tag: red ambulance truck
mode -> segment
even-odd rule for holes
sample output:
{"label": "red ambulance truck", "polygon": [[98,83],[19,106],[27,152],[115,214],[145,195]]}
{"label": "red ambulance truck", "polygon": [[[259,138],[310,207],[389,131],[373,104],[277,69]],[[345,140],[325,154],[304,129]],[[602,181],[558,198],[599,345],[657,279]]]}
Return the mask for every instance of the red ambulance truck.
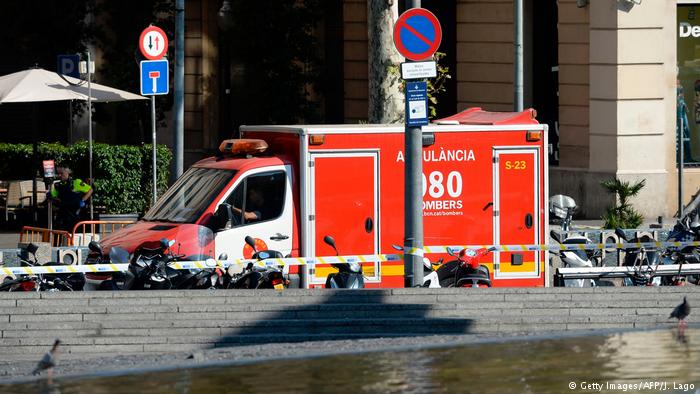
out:
{"label": "red ambulance truck", "polygon": [[[392,244],[403,245],[404,229],[404,125],[345,125],[242,126],[241,139],[224,141],[217,156],[201,160],[188,169],[146,214],[142,220],[103,239],[105,250],[117,245],[131,251],[146,242],[176,237],[181,253],[187,255],[189,248],[213,257],[225,254],[230,258],[250,257],[252,250],[244,241],[245,236],[254,236],[259,248],[276,250],[287,256],[330,256],[336,253],[322,241],[325,235],[333,236],[341,255],[394,254]],[[534,109],[512,113],[490,112],[472,108],[423,127],[423,196],[424,246],[542,244],[548,232],[546,200],[548,194],[547,127],[536,122]],[[490,269],[494,286],[547,286],[548,268],[546,251],[525,252],[494,252],[483,260]],[[363,265],[367,287],[403,287],[403,261],[370,262]],[[321,287],[332,269],[329,265],[291,267],[292,282],[302,287]],[[204,227],[214,236],[201,240]],[[425,254],[433,261],[440,256]]]}

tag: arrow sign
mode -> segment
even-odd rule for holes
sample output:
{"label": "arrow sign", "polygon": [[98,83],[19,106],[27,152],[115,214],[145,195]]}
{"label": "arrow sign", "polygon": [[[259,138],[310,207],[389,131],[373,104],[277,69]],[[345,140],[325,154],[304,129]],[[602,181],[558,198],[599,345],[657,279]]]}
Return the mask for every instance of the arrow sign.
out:
{"label": "arrow sign", "polygon": [[169,90],[169,69],[168,60],[164,59],[162,60],[158,60],[144,61],[140,62],[140,90],[141,95],[161,95],[168,94]]}
{"label": "arrow sign", "polygon": [[144,57],[150,60],[159,60],[166,54],[168,47],[168,40],[164,31],[156,26],[149,26],[148,28],[144,29],[140,36],[139,43],[139,48]]}
{"label": "arrow sign", "polygon": [[393,36],[395,45],[400,54],[409,60],[418,61],[424,60],[430,58],[438,48],[441,42],[442,34],[440,23],[433,13],[423,8],[412,8],[403,13],[398,19],[394,26]]}
{"label": "arrow sign", "polygon": [[152,89],[152,93],[157,93],[157,80],[160,76],[160,72],[158,71],[151,71],[148,73],[149,77],[150,78],[151,78],[153,82]]}

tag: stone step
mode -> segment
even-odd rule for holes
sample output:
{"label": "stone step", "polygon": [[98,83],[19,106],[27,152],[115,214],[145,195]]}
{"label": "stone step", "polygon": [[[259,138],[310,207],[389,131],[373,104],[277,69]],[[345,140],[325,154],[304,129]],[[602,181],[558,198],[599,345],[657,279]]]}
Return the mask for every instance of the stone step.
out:
{"label": "stone step", "polygon": [[677,323],[667,316],[686,294],[692,306],[700,304],[700,291],[695,287],[675,288],[562,289],[453,289],[307,290],[257,290],[97,292],[55,293],[0,293],[0,346],[7,357],[19,357],[23,354],[44,353],[55,338],[62,338],[69,354],[97,353],[118,354],[198,349],[239,344],[336,339],[443,334],[532,333],[568,330],[673,327]]}

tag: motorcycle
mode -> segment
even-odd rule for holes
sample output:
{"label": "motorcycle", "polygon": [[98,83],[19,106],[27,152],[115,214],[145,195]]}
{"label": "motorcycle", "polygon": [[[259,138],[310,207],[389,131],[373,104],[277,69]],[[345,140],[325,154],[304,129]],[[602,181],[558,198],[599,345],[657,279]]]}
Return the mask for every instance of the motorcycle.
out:
{"label": "motorcycle", "polygon": [[[6,278],[0,286],[0,291],[82,291],[85,284],[85,276],[81,273],[67,273],[65,274],[50,274],[22,275],[16,278]],[[23,256],[22,253],[18,254],[21,266],[33,267],[42,266],[35,255],[39,247],[31,242],[24,250],[27,254],[33,256],[33,261]]]}
{"label": "motorcycle", "polygon": [[[289,281],[285,279],[283,271],[273,266],[258,267],[251,262],[246,265],[242,270],[238,271],[236,266],[232,265],[227,268],[227,279],[224,283],[224,288],[237,289],[276,289],[280,290],[288,287]],[[258,251],[255,245],[255,241],[251,236],[246,236],[245,241],[254,251],[252,258],[260,261],[271,258],[284,258],[281,252],[272,250]]]}
{"label": "motorcycle", "polygon": [[489,248],[471,249],[464,249],[458,253],[458,257],[460,264],[460,268],[459,273],[456,277],[455,287],[492,287],[490,271],[487,266],[480,264],[480,258],[497,249],[494,247]]}
{"label": "motorcycle", "polygon": [[[159,246],[154,248],[143,246],[137,249],[133,256],[130,260],[127,250],[117,247],[112,247],[109,254],[111,261],[121,264],[129,262],[128,271],[113,273],[111,279],[103,281],[100,285],[99,290],[123,290],[127,289],[148,290],[175,289],[186,289],[191,288],[200,283],[200,279],[206,275],[203,271],[198,269],[180,270],[170,267],[170,263],[185,257],[173,252],[172,247],[176,241],[163,238],[160,242]],[[100,248],[99,253],[102,253]]]}
{"label": "motorcycle", "polygon": [[[339,270],[337,273],[330,273],[327,278],[324,288],[336,288],[355,289],[364,288],[364,277],[361,264],[353,261],[354,262],[342,263],[334,263],[330,265]],[[330,235],[326,235],[323,239],[325,243],[333,248],[336,253],[336,257],[340,255],[336,247],[334,239]]]}
{"label": "motorcycle", "polygon": [[[110,262],[127,265],[128,269],[122,272],[99,272],[95,275],[88,275],[92,286],[99,290],[148,289],[178,289],[223,287],[223,272],[211,258],[213,233],[210,228],[203,226],[196,226],[196,231],[191,231],[195,226],[191,226],[181,231],[173,231],[167,232],[167,238],[162,238],[157,242],[144,242],[131,252],[116,245],[110,245],[108,256],[98,242],[92,242],[88,245],[90,252],[87,264],[104,264]],[[171,264],[177,261],[205,261],[206,268],[176,269]],[[180,253],[181,249],[187,250],[187,255]]]}
{"label": "motorcycle", "polygon": [[561,226],[562,231],[569,231],[573,215],[577,207],[574,199],[565,195],[555,195],[549,198],[549,213],[553,223],[562,225]]}
{"label": "motorcycle", "polygon": [[481,258],[496,249],[494,246],[490,248],[470,249],[463,249],[456,254],[450,247],[447,253],[451,256],[457,258],[441,265],[442,259],[434,264],[424,258],[424,270],[425,273],[422,287],[434,288],[449,287],[492,287],[490,272],[488,268],[480,263]]}
{"label": "motorcycle", "polygon": [[[594,250],[587,249],[585,250],[560,250],[558,254],[565,268],[566,267],[573,267],[577,268],[584,267],[591,267],[600,265],[601,259],[601,251],[596,249]],[[553,230],[550,233],[551,238],[560,244],[564,245],[593,244],[591,240],[585,236],[580,234],[570,234],[566,239],[562,240],[561,234]],[[564,287],[595,287],[597,282],[590,279],[567,279],[563,283]]]}
{"label": "motorcycle", "polygon": [[38,291],[36,277],[24,276],[13,278],[8,276],[3,279],[2,283],[0,283],[0,291]]}

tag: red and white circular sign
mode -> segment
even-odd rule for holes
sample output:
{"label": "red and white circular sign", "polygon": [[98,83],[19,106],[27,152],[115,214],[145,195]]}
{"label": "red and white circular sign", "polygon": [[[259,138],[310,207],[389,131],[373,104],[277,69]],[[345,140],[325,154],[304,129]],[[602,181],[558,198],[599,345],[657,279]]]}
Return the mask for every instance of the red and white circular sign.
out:
{"label": "red and white circular sign", "polygon": [[144,57],[150,60],[159,60],[166,54],[168,47],[168,40],[164,31],[156,26],[149,26],[148,28],[144,29],[140,36],[139,43],[139,48]]}

